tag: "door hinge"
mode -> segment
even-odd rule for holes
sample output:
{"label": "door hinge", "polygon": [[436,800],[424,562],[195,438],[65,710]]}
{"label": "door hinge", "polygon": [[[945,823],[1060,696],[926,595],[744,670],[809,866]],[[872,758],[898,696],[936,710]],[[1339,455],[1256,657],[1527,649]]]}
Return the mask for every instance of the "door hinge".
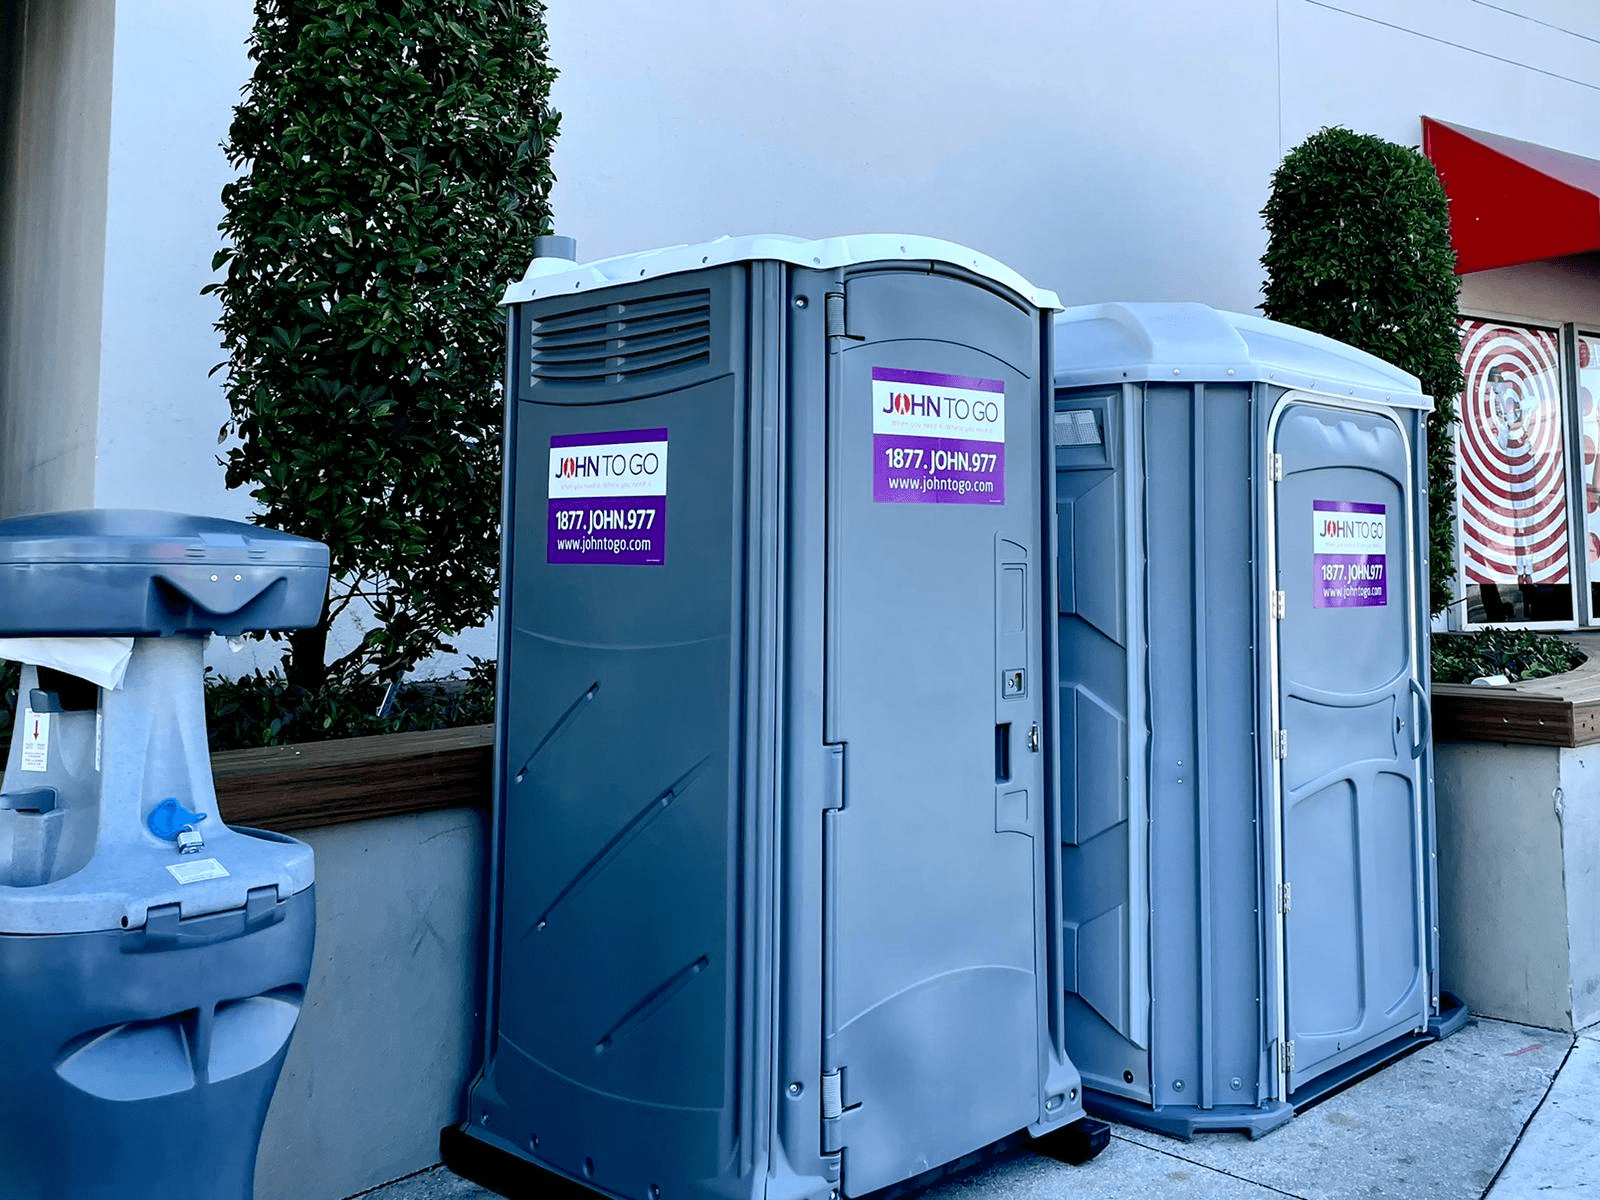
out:
{"label": "door hinge", "polygon": [[1274,739],[1274,759],[1283,760],[1287,758],[1288,748],[1288,730],[1280,729],[1275,732]]}
{"label": "door hinge", "polygon": [[1030,751],[1037,753],[1040,749],[1041,744],[1039,727],[1037,723],[1031,723],[1028,735],[1028,746]]}
{"label": "door hinge", "polygon": [[1270,606],[1272,618],[1282,620],[1286,615],[1286,592],[1282,590],[1275,590],[1271,593]]}
{"label": "door hinge", "polygon": [[835,1070],[823,1073],[821,1077],[822,1093],[822,1115],[824,1121],[835,1120],[843,1114],[842,1087],[842,1069]]}
{"label": "door hinge", "polygon": [[1270,454],[1269,465],[1269,478],[1271,482],[1281,482],[1284,477],[1284,466],[1282,453],[1274,453]]}
{"label": "door hinge", "polygon": [[1293,1040],[1285,1040],[1282,1044],[1282,1052],[1281,1056],[1283,1073],[1287,1075],[1292,1074],[1295,1068],[1295,1044]]}
{"label": "door hinge", "polygon": [[848,332],[846,313],[846,298],[843,292],[829,292],[825,298],[825,323],[826,335],[830,338],[844,338],[852,340],[864,340],[863,335],[854,335]]}
{"label": "door hinge", "polygon": [[1283,915],[1287,915],[1291,911],[1292,895],[1290,882],[1286,881],[1279,884],[1278,895],[1278,912]]}
{"label": "door hinge", "polygon": [[821,1074],[822,1153],[827,1154],[837,1154],[844,1150],[844,1117],[860,1107],[859,1103],[847,1106],[844,1102],[844,1068],[837,1068]]}

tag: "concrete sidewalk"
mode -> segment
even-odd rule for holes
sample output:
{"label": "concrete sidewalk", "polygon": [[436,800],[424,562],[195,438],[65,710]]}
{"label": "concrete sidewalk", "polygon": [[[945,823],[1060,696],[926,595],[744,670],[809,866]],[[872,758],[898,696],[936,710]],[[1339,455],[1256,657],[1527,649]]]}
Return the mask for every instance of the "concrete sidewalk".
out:
{"label": "concrete sidewalk", "polygon": [[[1600,1029],[1577,1037],[1480,1018],[1447,1041],[1425,1048],[1295,1118],[1290,1124],[1256,1142],[1232,1134],[1208,1135],[1187,1143],[1115,1125],[1110,1146],[1092,1163],[1077,1168],[1022,1152],[943,1182],[922,1195],[927,1200],[1189,1200],[1202,1197],[1220,1200],[1365,1200],[1377,1196],[1415,1200],[1526,1200],[1533,1197],[1590,1197],[1600,1200]],[[375,1200],[491,1200],[493,1195],[438,1168],[365,1194]]]}

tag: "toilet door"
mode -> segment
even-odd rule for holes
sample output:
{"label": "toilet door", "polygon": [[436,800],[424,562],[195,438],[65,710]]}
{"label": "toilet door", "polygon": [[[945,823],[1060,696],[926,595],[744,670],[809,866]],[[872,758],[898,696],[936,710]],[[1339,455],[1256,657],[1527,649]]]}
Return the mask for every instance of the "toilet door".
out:
{"label": "toilet door", "polygon": [[1423,912],[1422,812],[1427,703],[1416,656],[1418,620],[1412,446],[1389,414],[1290,395],[1277,415],[1271,447],[1281,458],[1281,481],[1272,486],[1276,588],[1282,593],[1281,617],[1275,621],[1278,807],[1282,862],[1281,909],[1285,1048],[1279,1059],[1287,1092],[1428,1022],[1429,1003]]}
{"label": "toilet door", "polygon": [[1038,841],[1044,830],[1043,675],[1041,670],[1040,321],[1038,313],[953,276],[891,269],[851,278],[843,297],[849,336],[830,338],[828,631],[825,669],[828,741],[843,747],[843,807],[826,814],[825,1139],[842,1157],[843,1191],[856,1197],[965,1155],[1040,1119]]}

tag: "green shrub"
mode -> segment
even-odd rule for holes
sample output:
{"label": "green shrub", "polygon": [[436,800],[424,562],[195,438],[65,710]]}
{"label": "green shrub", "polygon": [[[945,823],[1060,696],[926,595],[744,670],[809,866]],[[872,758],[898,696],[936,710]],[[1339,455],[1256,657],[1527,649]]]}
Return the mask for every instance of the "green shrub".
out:
{"label": "green shrub", "polygon": [[[257,0],[248,53],[255,64],[223,149],[241,174],[223,189],[225,247],[214,260],[224,277],[204,290],[219,295],[230,417],[218,440],[239,439],[225,454],[227,486],[249,489],[261,523],[328,543],[334,582],[320,625],[288,635],[287,680],[309,692],[371,676],[386,684],[491,615],[497,586],[503,315],[497,303],[506,283],[521,275],[549,222],[550,154],[559,119],[547,102],[551,80],[542,0]],[[351,606],[373,615],[358,646],[331,665],[326,662],[329,625]]]}
{"label": "green shrub", "polygon": [[1587,655],[1559,637],[1527,630],[1490,629],[1471,634],[1443,633],[1434,635],[1432,642],[1432,677],[1436,683],[1469,683],[1482,676],[1505,675],[1513,682],[1549,676],[1569,671],[1586,661]]}
{"label": "green shrub", "polygon": [[4,757],[9,747],[15,718],[21,671],[20,664],[0,659],[0,772],[3,772]]}
{"label": "green shrub", "polygon": [[259,673],[232,680],[207,671],[206,700],[209,742],[212,751],[310,742],[491,723],[494,715],[495,663],[477,659],[463,680],[421,682],[400,686],[391,697],[386,686],[367,680],[310,690],[289,682],[282,673]]}
{"label": "green shrub", "polygon": [[[313,692],[291,683],[280,673],[258,673],[232,680],[206,669],[205,699],[210,750],[219,751],[493,723],[496,671],[494,661],[475,660],[462,679],[413,683],[397,688],[391,698],[386,687],[368,679],[346,687],[326,686]],[[0,660],[0,764],[10,742],[20,677],[20,665]]]}
{"label": "green shrub", "polygon": [[1447,197],[1431,163],[1416,150],[1341,128],[1324,128],[1287,154],[1272,178],[1272,192],[1263,212],[1268,234],[1263,310],[1268,317],[1327,335],[1375,355],[1418,377],[1436,406],[1428,421],[1428,466],[1430,610],[1441,613],[1453,600],[1455,488],[1454,447],[1451,430],[1462,385],[1454,251],[1450,245]]}

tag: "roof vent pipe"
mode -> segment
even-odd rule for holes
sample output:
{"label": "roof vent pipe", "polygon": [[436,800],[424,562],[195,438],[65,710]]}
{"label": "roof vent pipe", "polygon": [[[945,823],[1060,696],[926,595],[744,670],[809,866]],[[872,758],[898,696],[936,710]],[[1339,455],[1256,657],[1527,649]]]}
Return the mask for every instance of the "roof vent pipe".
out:
{"label": "roof vent pipe", "polygon": [[535,259],[556,259],[576,263],[576,240],[571,237],[550,234],[535,237],[533,254]]}

